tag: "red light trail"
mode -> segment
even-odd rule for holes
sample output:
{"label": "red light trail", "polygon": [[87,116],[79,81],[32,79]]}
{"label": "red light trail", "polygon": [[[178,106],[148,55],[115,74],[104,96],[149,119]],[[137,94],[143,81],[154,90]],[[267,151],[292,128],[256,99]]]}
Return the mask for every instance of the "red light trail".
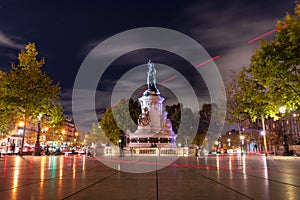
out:
{"label": "red light trail", "polygon": [[[195,68],[197,68],[206,64],[219,58],[221,56],[216,56],[203,62],[195,66]],[[159,83],[160,84],[162,84],[174,79],[178,76],[176,75],[173,76]],[[147,90],[148,89],[144,89],[140,91],[139,90],[138,94],[142,94],[143,92]]]}
{"label": "red light trail", "polygon": [[280,30],[287,27],[289,25],[285,24],[287,25],[284,25],[280,27],[274,29],[270,31],[255,38],[249,41],[248,40],[248,44],[250,44],[258,40],[271,34],[278,31],[279,30]]}
{"label": "red light trail", "polygon": [[199,68],[199,67],[204,65],[219,58],[221,56],[216,56],[214,57],[199,64],[195,66],[195,68]]}
{"label": "red light trail", "polygon": [[[171,80],[176,78],[178,76],[176,75],[173,76],[159,83],[160,84],[166,83],[167,82]],[[141,94],[147,90],[148,89],[144,89],[140,91],[139,90],[138,94]]]}
{"label": "red light trail", "polygon": [[160,84],[162,84],[167,82],[177,77],[177,75],[175,75],[159,83]]}

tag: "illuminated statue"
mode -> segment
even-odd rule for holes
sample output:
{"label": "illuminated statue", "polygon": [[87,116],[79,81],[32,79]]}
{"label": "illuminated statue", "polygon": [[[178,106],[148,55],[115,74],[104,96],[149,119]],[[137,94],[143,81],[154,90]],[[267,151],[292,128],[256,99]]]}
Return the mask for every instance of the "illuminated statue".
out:
{"label": "illuminated statue", "polygon": [[158,91],[156,85],[156,72],[153,62],[152,64],[150,58],[147,64],[148,66],[148,70],[147,74],[148,74],[147,78],[148,90],[154,91]]}

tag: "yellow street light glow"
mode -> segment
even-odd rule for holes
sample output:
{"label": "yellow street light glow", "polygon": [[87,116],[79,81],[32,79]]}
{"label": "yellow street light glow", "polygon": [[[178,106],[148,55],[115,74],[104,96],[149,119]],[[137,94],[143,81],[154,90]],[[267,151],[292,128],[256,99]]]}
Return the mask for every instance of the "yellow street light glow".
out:
{"label": "yellow street light glow", "polygon": [[284,114],[286,112],[286,108],[287,107],[283,106],[279,108],[280,113]]}
{"label": "yellow street light glow", "polygon": [[245,138],[245,136],[241,135],[240,138],[242,140],[246,139]]}
{"label": "yellow street light glow", "polygon": [[65,130],[64,129],[60,132],[64,135],[65,134]]}
{"label": "yellow street light glow", "polygon": [[78,136],[78,132],[75,132],[75,136],[77,137]]}
{"label": "yellow street light glow", "polygon": [[48,132],[47,131],[50,129],[48,127],[44,127],[44,131]]}
{"label": "yellow street light glow", "polygon": [[25,124],[24,121],[20,121],[18,124],[19,127],[24,127]]}

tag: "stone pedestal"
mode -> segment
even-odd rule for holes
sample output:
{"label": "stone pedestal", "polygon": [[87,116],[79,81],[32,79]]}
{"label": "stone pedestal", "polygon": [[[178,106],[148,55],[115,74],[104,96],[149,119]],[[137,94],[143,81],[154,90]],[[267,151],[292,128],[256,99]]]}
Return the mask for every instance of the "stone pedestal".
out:
{"label": "stone pedestal", "polygon": [[[130,142],[128,147],[139,147],[143,148],[152,147],[156,147],[160,148],[164,147],[168,148],[172,147],[176,147],[176,135],[172,129],[172,125],[169,119],[166,118],[167,114],[163,109],[163,104],[164,98],[159,95],[161,94],[157,91],[153,91],[147,90],[139,100],[141,107],[142,111],[141,118],[146,118],[145,123],[139,123],[138,130],[133,133],[128,133]],[[150,119],[148,123],[147,119],[148,115]]]}
{"label": "stone pedestal", "polygon": [[162,104],[164,100],[160,95],[150,95],[148,96],[142,96],[139,100],[142,109],[142,113],[143,113],[145,109],[143,108],[147,108],[149,111],[150,118],[151,120],[149,125],[150,127],[151,132],[160,132],[163,126],[163,111]]}

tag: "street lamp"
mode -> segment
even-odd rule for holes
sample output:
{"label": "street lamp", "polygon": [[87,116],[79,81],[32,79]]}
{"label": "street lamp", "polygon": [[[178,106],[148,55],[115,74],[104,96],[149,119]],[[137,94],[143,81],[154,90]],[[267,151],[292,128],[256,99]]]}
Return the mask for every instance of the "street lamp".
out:
{"label": "street lamp", "polygon": [[260,132],[263,137],[264,143],[264,150],[266,157],[268,155],[267,151],[268,149],[267,148],[266,135],[266,131],[265,130],[261,130]]}
{"label": "street lamp", "polygon": [[243,135],[240,136],[241,144],[241,155],[243,155],[243,152],[244,148],[243,150],[245,136]]}
{"label": "street lamp", "polygon": [[75,136],[74,139],[75,145],[77,145],[77,142],[78,132],[75,132],[74,135]]}
{"label": "street lamp", "polygon": [[25,124],[24,121],[20,121],[18,124],[19,127],[23,128]]}
{"label": "street lamp", "polygon": [[283,148],[284,146],[283,156],[288,156],[289,154],[289,146],[287,140],[287,136],[285,130],[285,122],[284,115],[286,111],[286,107],[284,106],[283,106],[279,108],[280,114],[281,112],[282,121],[283,137]]}
{"label": "street lamp", "polygon": [[38,127],[36,140],[35,147],[34,155],[37,156],[41,156],[41,151],[40,140],[40,136],[41,128],[40,126],[42,114],[39,114],[37,118],[38,118],[38,125],[37,123]]}
{"label": "street lamp", "polygon": [[25,135],[25,128],[26,124],[24,123],[27,121],[20,121],[18,125],[23,128],[22,136],[21,147],[19,150],[19,155],[22,156],[23,152],[24,143]]}
{"label": "street lamp", "polygon": [[219,142],[217,141],[215,141],[215,152],[217,153],[218,152],[218,148]]}
{"label": "street lamp", "polygon": [[227,140],[229,148],[231,145],[230,141],[231,141],[229,138]]}
{"label": "street lamp", "polygon": [[44,131],[47,132],[48,132],[49,128],[50,127],[44,127]]}
{"label": "street lamp", "polygon": [[76,140],[79,134],[78,133],[78,132],[76,132],[74,133]]}

